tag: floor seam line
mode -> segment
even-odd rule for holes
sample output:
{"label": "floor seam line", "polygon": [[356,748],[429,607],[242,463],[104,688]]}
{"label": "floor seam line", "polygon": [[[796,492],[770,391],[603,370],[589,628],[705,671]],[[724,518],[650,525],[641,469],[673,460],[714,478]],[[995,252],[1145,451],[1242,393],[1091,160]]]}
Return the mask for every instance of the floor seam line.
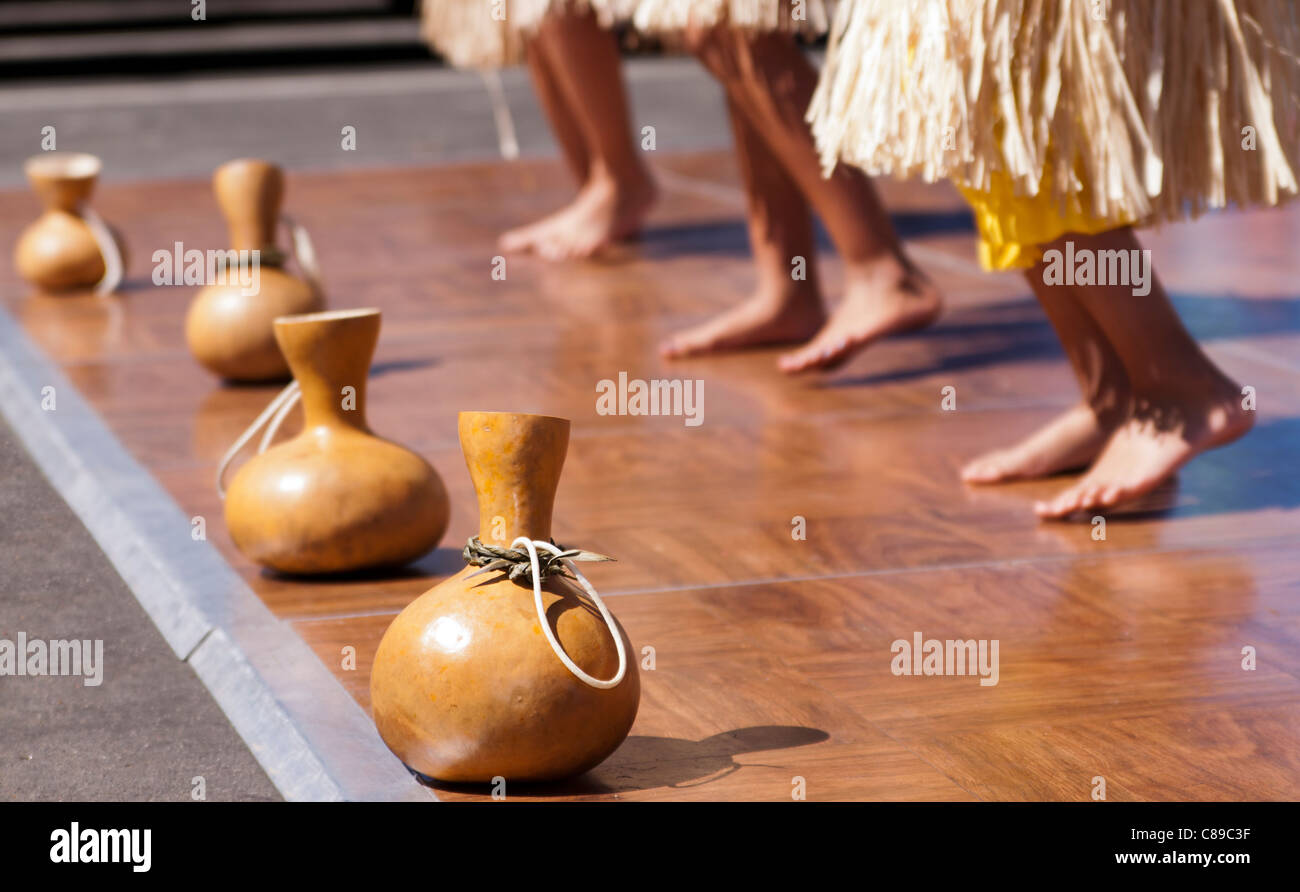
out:
{"label": "floor seam line", "polygon": [[[1114,553],[1049,555],[980,562],[941,564],[839,573],[819,576],[774,577],[648,588],[616,589],[601,592],[602,597],[621,597],[674,594],[724,589],[817,582],[828,582],[845,579],[870,578],[959,570],[1011,568],[1024,565],[1030,566],[1075,560],[1088,562],[1114,558],[1136,558],[1169,554],[1187,551],[1200,554],[1229,552],[1241,550],[1270,550],[1291,540],[1284,536],[1262,540],[1252,540],[1251,546],[1231,545],[1213,546],[1206,542],[1192,541],[1162,548],[1142,549],[1128,549]],[[279,617],[293,625],[397,615],[405,606],[388,609],[303,616],[297,615]],[[429,577],[430,586],[435,586],[448,577]]]}

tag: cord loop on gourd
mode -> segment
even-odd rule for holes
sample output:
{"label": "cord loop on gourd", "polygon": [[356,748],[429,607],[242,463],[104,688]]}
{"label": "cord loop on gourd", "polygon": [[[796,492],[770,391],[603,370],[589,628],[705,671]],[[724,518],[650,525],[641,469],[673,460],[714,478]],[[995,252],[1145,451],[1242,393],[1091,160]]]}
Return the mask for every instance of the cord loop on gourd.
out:
{"label": "cord loop on gourd", "polygon": [[[555,654],[574,676],[593,688],[610,689],[618,686],[624,679],[627,669],[627,656],[622,636],[612,615],[595,589],[574,564],[572,558],[585,561],[608,561],[613,559],[606,556],[577,550],[565,550],[551,542],[520,536],[512,542],[509,550],[483,545],[476,537],[469,540],[465,552],[467,563],[484,568],[475,574],[497,571],[504,572],[513,582],[528,574],[531,578],[535,606],[541,628]],[[619,658],[619,668],[611,680],[598,679],[585,672],[567,655],[551,627],[542,598],[542,582],[547,574],[570,576],[580,585],[596,605],[614,640]],[[539,548],[551,555],[544,566],[538,555]],[[522,560],[525,553],[528,561]]]}
{"label": "cord loop on gourd", "polygon": [[305,278],[318,294],[324,295],[323,277],[314,244],[306,228],[287,214],[281,214],[280,221],[288,231],[293,255]]}
{"label": "cord loop on gourd", "polygon": [[111,294],[121,282],[125,272],[124,263],[118,243],[107,223],[91,208],[83,204],[76,210],[91,233],[100,251],[105,267],[104,274],[94,288],[94,295],[101,296]]}
{"label": "cord loop on gourd", "polygon": [[266,451],[279,428],[288,414],[300,399],[301,391],[297,380],[289,383],[268,405],[223,455],[216,473],[216,487],[219,497],[224,500],[226,493],[223,480],[227,469],[233,460],[264,425],[266,429],[257,451],[259,455]]}

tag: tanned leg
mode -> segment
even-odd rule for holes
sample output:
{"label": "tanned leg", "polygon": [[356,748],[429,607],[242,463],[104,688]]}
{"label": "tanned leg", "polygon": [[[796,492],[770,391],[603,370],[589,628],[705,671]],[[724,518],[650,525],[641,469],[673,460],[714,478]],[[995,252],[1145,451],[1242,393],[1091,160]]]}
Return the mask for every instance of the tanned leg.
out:
{"label": "tanned leg", "polygon": [[781,358],[780,367],[788,373],[836,367],[864,346],[881,337],[926,326],[936,320],[942,304],[937,289],[906,257],[888,216],[867,176],[842,164],[824,178],[811,132],[804,118],[818,75],[793,38],[783,34],[746,34],[736,29],[718,26],[691,40],[698,57],[721,82],[730,97],[762,136],[769,149],[821,217],[844,262],[845,294],[825,325],[806,346]]}
{"label": "tanned leg", "polygon": [[[1122,363],[1131,389],[1126,419],[1116,428],[1090,470],[1078,481],[1052,500],[1034,506],[1040,516],[1053,518],[1111,508],[1145,495],[1173,476],[1181,466],[1200,453],[1237,439],[1253,426],[1253,412],[1242,408],[1240,387],[1213,364],[1184,327],[1162,286],[1151,272],[1149,295],[1133,295],[1131,285],[1075,286],[1071,289],[1080,307],[1093,319]],[[1061,249],[1066,240],[1072,240],[1077,250],[1105,251],[1141,249],[1133,230],[1128,227],[1093,236],[1069,235],[1050,247]]]}
{"label": "tanned leg", "polygon": [[560,117],[575,125],[587,152],[586,176],[575,200],[570,205],[534,224],[503,234],[500,247],[507,251],[534,251],[544,258],[555,260],[589,257],[610,244],[638,233],[656,197],[655,184],[632,134],[617,44],[613,35],[599,26],[593,15],[558,14],[548,18],[533,41],[532,50],[544,61],[551,101],[566,110]]}
{"label": "tanned leg", "polygon": [[1124,365],[1099,326],[1077,301],[1070,286],[1044,284],[1041,264],[1026,272],[1026,277],[1060,339],[1083,394],[1083,401],[1013,446],[985,454],[967,464],[961,474],[965,482],[986,484],[1009,480],[1041,477],[1085,467],[1096,458],[1111,435],[1127,417],[1131,393]]}
{"label": "tanned leg", "polygon": [[590,172],[591,156],[581,124],[574,110],[570,106],[546,55],[537,41],[530,41],[526,48],[527,62],[536,95],[569,167],[580,187],[586,183]]}
{"label": "tanned leg", "polygon": [[[737,306],[697,326],[672,336],[660,349],[666,357],[680,357],[749,347],[805,341],[819,330],[826,320],[817,282],[814,232],[810,210],[801,193],[770,153],[764,141],[731,100],[728,105],[738,164],[747,199],[749,237],[759,279],[754,294]],[[795,257],[802,258],[803,278],[795,279]]]}

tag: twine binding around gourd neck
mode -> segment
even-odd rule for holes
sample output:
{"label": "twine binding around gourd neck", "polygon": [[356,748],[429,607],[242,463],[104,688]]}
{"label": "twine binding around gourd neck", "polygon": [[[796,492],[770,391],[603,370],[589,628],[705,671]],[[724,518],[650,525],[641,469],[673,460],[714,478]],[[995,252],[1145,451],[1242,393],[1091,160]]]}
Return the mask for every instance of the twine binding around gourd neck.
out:
{"label": "twine binding around gourd neck", "polygon": [[77,212],[90,231],[100,251],[105,267],[105,273],[94,287],[94,295],[103,296],[113,293],[121,283],[125,272],[123,259],[117,242],[106,222],[89,206],[83,205],[77,208]]}
{"label": "twine binding around gourd neck", "polygon": [[323,294],[323,280],[315,247],[307,229],[290,216],[282,214],[278,218],[276,226],[283,226],[289,238],[290,247],[288,251],[281,249],[275,241],[274,233],[266,243],[256,250],[260,266],[282,268],[290,258],[296,260],[304,278],[316,292]]}
{"label": "twine binding around gourd neck", "polygon": [[[105,273],[94,287],[95,296],[104,296],[113,293],[123,280],[125,273],[125,265],[118,243],[106,221],[87,205],[80,205],[76,211],[90,231],[100,251],[105,267]],[[312,241],[306,228],[287,215],[282,215],[280,221],[287,229],[290,237],[293,255],[301,269],[305,278],[317,294],[323,294],[323,283],[318,258]],[[281,252],[272,248],[262,252],[268,265],[279,265],[283,258]]]}
{"label": "twine binding around gourd neck", "polygon": [[[512,580],[531,578],[539,624],[555,654],[572,674],[590,687],[603,690],[615,688],[623,681],[627,670],[627,655],[622,636],[612,615],[590,582],[574,565],[574,561],[609,561],[613,559],[606,556],[574,549],[565,550],[551,542],[521,536],[515,539],[507,549],[486,545],[475,536],[469,540],[463,554],[468,564],[483,567],[468,578],[490,572],[503,572]],[[549,575],[557,575],[576,580],[596,605],[614,640],[619,658],[619,667],[612,679],[604,680],[595,678],[584,671],[567,655],[551,627],[542,598],[542,580]],[[539,557],[539,549],[548,555],[544,562]]]}

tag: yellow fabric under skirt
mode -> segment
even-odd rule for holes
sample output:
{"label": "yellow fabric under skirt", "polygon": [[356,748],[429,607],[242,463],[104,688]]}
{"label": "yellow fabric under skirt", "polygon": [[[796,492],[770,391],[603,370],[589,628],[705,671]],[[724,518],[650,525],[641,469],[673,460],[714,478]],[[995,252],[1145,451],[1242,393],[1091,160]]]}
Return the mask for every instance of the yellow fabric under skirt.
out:
{"label": "yellow fabric under skirt", "polygon": [[979,234],[978,254],[981,265],[991,271],[1030,268],[1041,259],[1043,247],[1068,233],[1097,234],[1137,222],[1122,215],[1107,220],[1088,214],[1083,197],[1076,193],[1062,206],[1050,191],[1042,190],[1033,196],[1017,195],[1012,179],[1003,172],[995,171],[990,174],[990,187],[987,191],[958,186],[973,210]]}
{"label": "yellow fabric under skirt", "polygon": [[[984,194],[975,201],[990,262],[1017,265],[1028,244],[1071,229],[1083,231],[1089,215],[1103,228],[1125,221],[1173,222],[1221,207],[1275,206],[1300,193],[1300,13],[1293,0],[910,0],[853,0],[839,5],[823,72],[808,114],[825,169],[842,160],[874,175],[951,181]],[[1020,195],[1045,193],[1052,201],[1020,200],[990,177],[996,171],[1012,179]]]}

